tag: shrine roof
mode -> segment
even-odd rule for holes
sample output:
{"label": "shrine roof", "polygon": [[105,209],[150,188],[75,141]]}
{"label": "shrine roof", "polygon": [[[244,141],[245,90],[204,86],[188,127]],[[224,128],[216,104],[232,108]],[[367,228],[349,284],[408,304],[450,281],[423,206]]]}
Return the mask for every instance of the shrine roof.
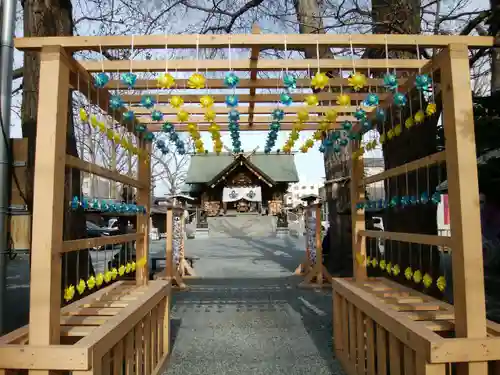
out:
{"label": "shrine roof", "polygon": [[[299,181],[298,175],[294,160],[294,155],[282,154],[275,154],[255,153],[247,157],[248,161],[257,168],[264,174],[276,182],[286,182],[291,183]],[[199,155],[194,155],[191,159],[185,182],[187,184],[202,184],[210,182],[214,178],[221,172],[235,162],[235,157],[230,153],[222,153],[218,155],[214,153]]]}

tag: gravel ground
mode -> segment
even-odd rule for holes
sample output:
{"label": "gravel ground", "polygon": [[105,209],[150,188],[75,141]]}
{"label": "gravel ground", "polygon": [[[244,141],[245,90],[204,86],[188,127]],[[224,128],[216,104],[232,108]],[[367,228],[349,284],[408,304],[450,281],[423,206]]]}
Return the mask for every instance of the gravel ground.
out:
{"label": "gravel ground", "polygon": [[332,353],[331,294],[328,290],[315,292],[296,288],[296,283],[301,280],[289,275],[296,268],[304,254],[302,241],[294,238],[216,238],[188,240],[186,244],[186,255],[200,258],[194,265],[198,278],[186,280],[192,290],[175,294],[172,312],[173,319],[172,326],[173,351],[165,375],[228,374],[248,375],[263,374],[343,374]]}

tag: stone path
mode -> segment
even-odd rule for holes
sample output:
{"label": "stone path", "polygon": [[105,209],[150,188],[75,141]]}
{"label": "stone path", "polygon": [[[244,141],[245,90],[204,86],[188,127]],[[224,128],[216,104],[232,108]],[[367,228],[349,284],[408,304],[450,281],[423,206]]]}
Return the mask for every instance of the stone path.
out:
{"label": "stone path", "polygon": [[165,375],[228,374],[255,375],[304,374],[309,373],[317,375],[342,374],[339,363],[334,360],[332,350],[331,295],[329,291],[316,292],[296,288],[297,278],[290,276],[304,254],[302,245],[295,239],[265,238],[243,238],[212,238],[187,241],[187,255],[200,257],[195,266],[196,274],[202,278],[187,280],[192,291],[175,293],[172,311],[173,352]]}

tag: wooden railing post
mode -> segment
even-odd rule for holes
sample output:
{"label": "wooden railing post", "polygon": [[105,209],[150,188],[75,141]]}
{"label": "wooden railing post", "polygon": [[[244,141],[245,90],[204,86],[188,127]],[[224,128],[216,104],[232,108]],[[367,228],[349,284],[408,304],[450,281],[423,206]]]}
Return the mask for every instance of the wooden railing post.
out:
{"label": "wooden railing post", "polygon": [[[443,123],[446,142],[447,168],[451,230],[452,265],[454,287],[455,327],[457,337],[480,338],[486,337],[486,318],[481,225],[480,221],[479,194],[473,111],[469,66],[468,47],[463,44],[454,44],[442,52],[441,80],[443,103]],[[487,362],[459,364],[459,374],[482,375],[487,374]]]}
{"label": "wooden railing post", "polygon": [[147,263],[142,267],[138,267],[136,270],[136,281],[137,285],[144,285],[148,283],[149,277],[149,232],[151,196],[151,143],[140,140],[142,147],[138,157],[138,180],[145,182],[145,186],[138,189],[137,200],[137,204],[146,207],[146,214],[137,215],[137,231],[143,234],[136,244],[136,260],[145,259]]}
{"label": "wooden railing post", "polygon": [[352,251],[353,277],[358,281],[363,281],[367,278],[366,261],[366,241],[365,237],[360,235],[360,231],[365,230],[365,212],[363,208],[359,209],[357,207],[357,203],[365,199],[365,194],[363,186],[361,185],[364,175],[364,166],[363,155],[357,158],[353,158],[353,152],[360,146],[360,142],[351,142],[351,176],[350,189],[352,237]]}
{"label": "wooden railing post", "polygon": [[40,78],[37,122],[39,130],[37,134],[36,145],[37,152],[35,162],[31,264],[29,344],[41,346],[59,343],[60,339],[61,273],[61,255],[63,239],[64,200],[61,196],[61,190],[64,186],[65,171],[66,138],[68,115],[68,102],[70,71],[68,58],[61,47],[43,47],[40,54]]}

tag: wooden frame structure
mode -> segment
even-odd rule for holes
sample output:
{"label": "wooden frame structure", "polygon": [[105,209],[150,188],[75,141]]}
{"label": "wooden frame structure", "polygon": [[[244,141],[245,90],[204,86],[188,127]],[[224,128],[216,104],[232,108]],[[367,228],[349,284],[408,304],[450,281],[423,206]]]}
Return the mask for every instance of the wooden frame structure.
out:
{"label": "wooden frame structure", "polygon": [[[275,71],[339,70],[380,71],[395,69],[407,76],[401,90],[410,89],[417,71],[441,66],[445,83],[442,88],[446,92],[445,119],[448,143],[446,157],[449,168],[453,231],[451,240],[454,253],[456,331],[458,339],[442,339],[430,329],[397,314],[363,290],[364,284],[379,285],[367,280],[362,267],[356,267],[356,281],[334,280],[336,351],[349,374],[373,374],[370,357],[363,357],[374,344],[368,340],[374,337],[373,331],[363,330],[369,320],[377,323],[377,340],[383,340],[388,331],[390,353],[396,357],[404,343],[404,353],[415,358],[416,373],[409,370],[405,374],[444,374],[444,362],[465,362],[470,374],[485,375],[485,361],[500,359],[498,340],[486,338],[486,328],[481,267],[479,223],[473,142],[467,141],[457,130],[472,133],[467,48],[490,48],[494,38],[459,36],[358,35],[255,35],[195,35],[25,38],[17,39],[14,46],[22,51],[39,51],[41,60],[38,121],[45,129],[37,134],[33,223],[30,325],[0,337],[0,370],[27,369],[38,375],[61,370],[76,374],[120,374],[125,364],[128,373],[145,374],[159,373],[169,351],[169,312],[171,279],[148,281],[147,263],[138,269],[135,283],[118,282],[61,309],[61,253],[97,245],[101,242],[137,241],[137,259],[148,256],[148,219],[138,217],[138,233],[110,239],[62,241],[62,227],[64,202],[58,194],[64,184],[65,168],[75,168],[136,187],[139,193],[138,201],[148,208],[150,189],[148,145],[140,144],[145,151],[139,154],[139,170],[137,180],[65,155],[69,88],[78,89],[95,106],[107,113],[112,91],[125,88],[118,80],[112,80],[106,88],[95,88],[91,72],[160,72],[165,70],[166,60],[128,61],[75,61],[71,53],[84,50],[133,49],[216,48],[245,48],[253,51],[250,60],[168,60],[169,71],[247,72],[251,79],[242,79],[240,87],[251,90],[239,98],[248,106],[240,106],[240,130],[266,130],[278,95],[256,91],[276,87],[276,79],[255,79],[258,72]],[[312,46],[367,48],[385,47],[414,50],[421,47],[443,50],[434,63],[416,59],[402,60],[376,59],[359,60],[339,59],[262,60],[257,52],[265,48],[280,48],[286,44],[289,48]],[[357,107],[336,107],[324,103],[336,100],[337,93],[325,92],[318,97],[324,104],[310,110],[311,118],[304,125],[304,130],[315,130],[325,109],[336,109],[340,114],[330,130],[338,128],[343,120],[355,121],[353,114]],[[161,123],[152,121],[138,103],[141,97],[133,93],[122,98],[138,115],[137,122],[147,125],[150,131],[160,131]],[[138,80],[135,90],[155,91],[160,104],[167,101],[171,94],[156,91],[155,80]],[[357,251],[364,251],[357,238],[374,234],[364,231],[362,214],[354,217],[353,234]],[[200,107],[188,105],[184,109],[190,112],[200,132],[206,130],[210,124],[204,121]],[[380,79],[368,79],[368,85],[380,95],[382,109],[390,105]],[[286,107],[281,130],[291,130],[299,106]],[[157,107],[167,115],[163,119],[176,124],[176,131],[187,131],[187,124],[179,123],[169,108]],[[223,132],[228,130],[225,108],[217,107],[217,122]],[[330,87],[348,86],[345,78],[331,78]],[[417,235],[391,234],[409,241],[426,241]],[[223,88],[222,79],[208,79],[209,88]],[[121,123],[123,110],[109,112],[117,124]],[[199,93],[190,91],[188,101],[198,101]],[[213,97],[217,103],[223,103],[225,94],[221,92]],[[359,103],[364,97],[360,94],[352,94],[352,99]],[[390,375],[398,375],[400,367],[394,365]],[[471,222],[466,231],[464,211]],[[308,85],[308,80],[298,80],[299,87]],[[308,92],[297,91],[299,101]],[[186,80],[178,80],[176,85],[185,87]],[[128,124],[128,131],[134,132],[134,124]],[[459,96],[467,102],[458,106]],[[358,184],[360,178],[353,178],[353,183]]]}
{"label": "wooden frame structure", "polygon": [[[319,288],[326,287],[331,285],[332,276],[328,272],[323,264],[322,242],[321,233],[321,209],[322,203],[309,203],[304,209],[304,216],[306,244],[306,248],[305,250],[306,256],[303,262],[299,265],[295,271],[295,274],[303,275],[304,279],[298,286],[302,288]],[[315,256],[314,262],[311,262],[311,253],[314,252]],[[314,223],[314,228],[309,228],[312,220]]]}
{"label": "wooden frame structure", "polygon": [[[500,369],[500,341],[500,325],[486,321],[482,248],[472,99],[469,68],[468,46],[464,43],[452,43],[421,69],[440,77],[441,81],[445,150],[363,179],[363,158],[352,158],[351,199],[354,277],[350,279],[333,279],[335,352],[348,374],[425,374],[442,375],[454,373],[475,375],[497,374]],[[356,205],[363,198],[365,185],[442,163],[446,164],[449,187],[449,203],[451,219],[451,237],[406,233],[382,232],[365,230],[364,210]],[[365,238],[373,238],[424,245],[451,247],[454,287],[454,307],[385,278],[367,278]]]}

